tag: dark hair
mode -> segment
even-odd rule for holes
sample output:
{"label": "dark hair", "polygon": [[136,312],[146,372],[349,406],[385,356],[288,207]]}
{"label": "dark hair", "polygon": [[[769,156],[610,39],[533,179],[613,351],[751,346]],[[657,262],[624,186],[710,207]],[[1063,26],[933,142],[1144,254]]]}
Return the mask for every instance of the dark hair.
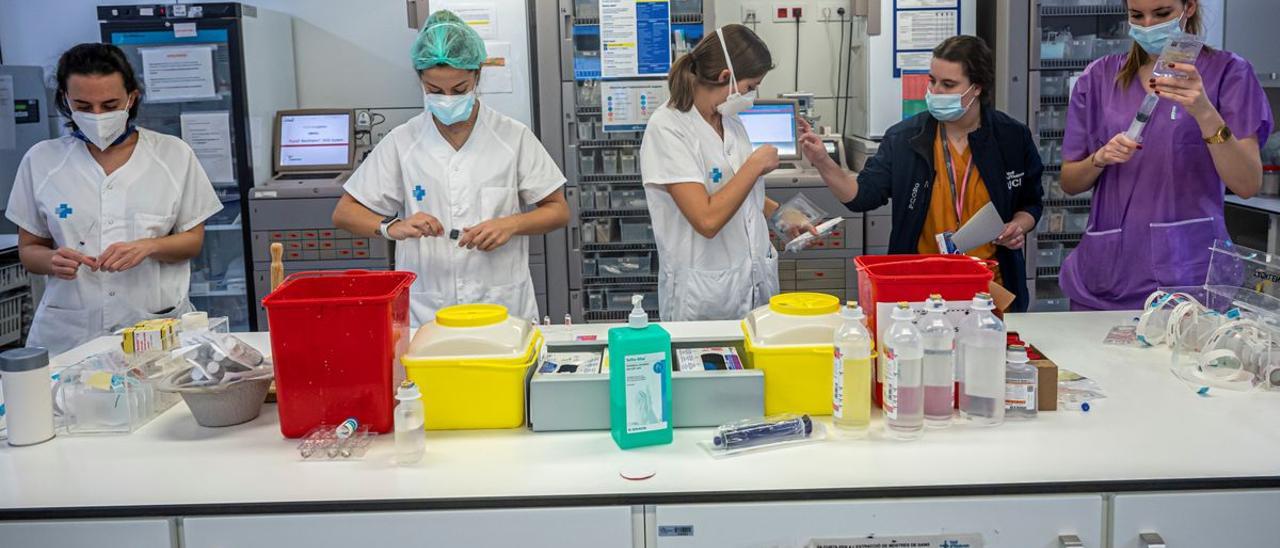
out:
{"label": "dark hair", "polygon": [[994,105],[995,78],[994,57],[992,51],[983,39],[975,36],[959,35],[946,39],[933,50],[933,57],[960,64],[970,82],[981,89],[980,101],[985,106]]}
{"label": "dark hair", "polygon": [[72,120],[72,113],[67,97],[67,85],[70,75],[94,75],[103,76],[120,73],[126,92],[131,94],[135,91],[139,91],[139,98],[132,103],[129,110],[129,121],[136,119],[141,99],[141,86],[132,66],[121,49],[113,45],[98,43],[84,43],[71,48],[61,55],[56,70],[56,83],[55,106],[60,114],[68,120],[67,127],[76,128]]}
{"label": "dark hair", "polygon": [[[670,104],[679,111],[688,111],[693,105],[694,93],[698,84],[709,86],[721,85],[720,74],[729,68],[717,33],[711,32],[705,35],[692,50],[682,56],[672,65],[669,75]],[[734,76],[739,80],[762,77],[774,68],[768,47],[751,29],[739,24],[729,24],[721,28],[729,55],[732,60]]]}
{"label": "dark hair", "polygon": [[[1152,60],[1150,54],[1140,45],[1135,40],[1115,80],[1122,89],[1129,87],[1138,74],[1141,67]],[[1190,34],[1199,35],[1202,29],[1202,20],[1201,13],[1202,7],[1197,0],[1196,5],[1197,9],[1193,15],[1184,19],[1185,32]],[[1185,12],[1189,5],[1189,0],[1181,0]],[[1125,1],[1126,8],[1129,0]]]}

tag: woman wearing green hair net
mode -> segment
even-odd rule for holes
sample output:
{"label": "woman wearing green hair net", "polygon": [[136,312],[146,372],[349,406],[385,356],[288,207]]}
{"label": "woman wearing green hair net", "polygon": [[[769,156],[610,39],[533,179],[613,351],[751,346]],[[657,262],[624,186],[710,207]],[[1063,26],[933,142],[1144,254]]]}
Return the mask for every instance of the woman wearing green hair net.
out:
{"label": "woman wearing green hair net", "polygon": [[[442,10],[431,14],[410,51],[424,91],[425,111],[387,134],[350,178],[333,216],[336,226],[362,236],[369,235],[396,240],[396,265],[419,275],[411,290],[412,323],[416,326],[431,321],[440,308],[460,303],[494,303],[506,306],[513,316],[536,320],[538,312],[528,265],[528,237],[559,229],[569,222],[569,208],[562,191],[566,178],[528,127],[483,105],[475,96],[481,68],[486,58],[484,42],[475,31],[450,12]],[[536,204],[527,214],[522,208]]]}

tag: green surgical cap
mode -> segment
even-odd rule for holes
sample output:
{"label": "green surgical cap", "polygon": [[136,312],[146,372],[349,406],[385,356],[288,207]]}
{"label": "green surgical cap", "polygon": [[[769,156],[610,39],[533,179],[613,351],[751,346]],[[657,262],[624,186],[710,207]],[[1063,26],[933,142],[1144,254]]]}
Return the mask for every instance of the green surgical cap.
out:
{"label": "green surgical cap", "polygon": [[487,55],[484,42],[477,32],[449,10],[439,10],[430,15],[411,48],[411,56],[415,70],[423,70],[438,66],[445,65],[464,70],[479,70]]}

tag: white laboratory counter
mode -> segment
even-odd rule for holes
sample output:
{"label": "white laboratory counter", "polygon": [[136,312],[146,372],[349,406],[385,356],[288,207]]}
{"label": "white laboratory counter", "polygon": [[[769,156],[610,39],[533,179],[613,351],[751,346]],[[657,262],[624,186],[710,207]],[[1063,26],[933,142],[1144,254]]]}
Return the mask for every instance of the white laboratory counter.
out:
{"label": "white laboratory counter", "polygon": [[[1215,391],[1202,398],[1170,373],[1166,350],[1103,347],[1100,343],[1111,326],[1132,317],[1133,313],[1058,313],[1009,316],[1009,325],[1063,367],[1096,379],[1108,395],[1088,412],[1042,412],[1038,419],[990,428],[962,426],[928,432],[920,441],[831,441],[723,459],[712,459],[695,443],[709,437],[709,429],[677,429],[673,445],[618,451],[607,432],[535,433],[526,430],[429,432],[426,459],[411,468],[391,465],[391,436],[381,436],[363,460],[344,462],[301,462],[293,441],[281,438],[274,406],[268,405],[258,419],[243,425],[218,429],[198,427],[182,403],[131,435],[107,437],[60,437],[42,445],[24,448],[0,447],[0,540],[5,520],[173,517],[340,512],[467,511],[494,508],[571,508],[630,507],[652,518],[635,522],[652,532],[666,505],[685,505],[693,521],[704,505],[870,503],[950,497],[996,497],[990,501],[1052,495],[1069,502],[1083,496],[1089,511],[1112,493],[1158,494],[1167,492],[1229,490],[1261,495],[1269,508],[1280,507],[1280,491],[1259,491],[1280,488],[1280,393],[1244,395]],[[739,339],[736,321],[670,325],[675,338]],[[656,474],[645,482],[622,479],[620,469],[642,467]],[[92,349],[82,347],[55,360],[64,366]],[[266,334],[250,334],[245,339],[266,347]],[[579,326],[575,331],[605,333],[603,326]],[[1268,535],[1280,534],[1274,521],[1265,519]],[[635,545],[654,546],[653,538],[637,538]],[[547,340],[565,340],[554,327]],[[87,346],[106,347],[107,338]]]}

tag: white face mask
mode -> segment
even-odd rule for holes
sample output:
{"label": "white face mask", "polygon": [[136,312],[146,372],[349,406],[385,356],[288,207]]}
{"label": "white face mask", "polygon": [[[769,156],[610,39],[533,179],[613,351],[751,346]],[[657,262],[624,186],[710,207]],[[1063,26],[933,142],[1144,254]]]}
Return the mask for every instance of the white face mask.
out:
{"label": "white face mask", "polygon": [[104,151],[114,143],[127,130],[131,100],[124,109],[97,114],[72,110],[72,118],[80,132],[99,149]]}
{"label": "white face mask", "polygon": [[716,32],[722,48],[730,75],[730,93],[725,102],[717,106],[717,111],[723,116],[734,116],[753,107],[756,96],[756,90],[743,95],[739,91],[738,84],[731,60],[727,48],[722,30],[717,27]]}

